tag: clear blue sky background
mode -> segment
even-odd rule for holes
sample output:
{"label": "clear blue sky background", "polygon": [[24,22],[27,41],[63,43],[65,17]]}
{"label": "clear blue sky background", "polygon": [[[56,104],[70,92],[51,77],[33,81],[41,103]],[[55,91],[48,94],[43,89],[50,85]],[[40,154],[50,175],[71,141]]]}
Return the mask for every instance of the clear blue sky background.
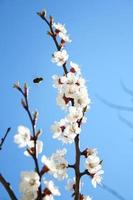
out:
{"label": "clear blue sky background", "polygon": [[[104,183],[115,189],[124,196],[126,200],[133,200],[133,194],[132,186],[133,182],[133,142],[131,141],[133,136],[133,130],[129,128],[118,119],[118,113],[104,105],[96,98],[95,94],[97,93],[109,100],[124,105],[132,105],[132,100],[122,89],[120,82],[122,79],[127,86],[132,89],[133,83],[132,77],[133,71],[133,0],[73,0],[0,0],[0,137],[9,125],[12,129],[3,149],[0,153],[0,170],[11,183],[19,197],[18,188],[20,171],[33,169],[33,162],[28,158],[23,156],[23,150],[18,149],[17,145],[13,144],[13,136],[16,132],[18,125],[23,125],[31,127],[26,114],[20,105],[20,95],[12,87],[13,83],[19,80],[21,84],[28,82],[30,86],[30,100],[32,109],[38,109],[40,114],[38,126],[44,130],[42,138],[44,141],[44,154],[49,155],[58,148],[62,147],[62,143],[52,140],[52,135],[50,131],[50,127],[53,122],[61,118],[64,114],[56,104],[55,99],[56,95],[56,91],[52,86],[52,81],[51,76],[54,74],[61,74],[62,70],[58,67],[50,62],[51,56],[55,49],[54,45],[46,34],[47,27],[36,14],[36,12],[46,7],[47,13],[54,16],[55,21],[65,23],[73,42],[67,48],[69,52],[71,60],[80,64],[84,76],[87,81],[90,96],[93,102],[90,112],[87,113],[88,123],[83,127],[81,135],[81,144],[82,148],[88,147],[97,147],[99,151],[99,155],[103,159],[105,173],[104,178]],[[85,181],[84,194],[92,196],[94,200],[115,200],[116,198],[99,188],[93,189],[88,178]],[[35,76],[44,76],[44,82],[38,86],[33,85],[32,80]],[[57,184],[61,187],[62,195],[61,199],[71,199],[69,192],[65,192],[62,182]],[[74,160],[74,151],[73,146],[68,145],[68,157],[71,161]],[[0,186],[0,200],[10,200],[1,185]],[[132,121],[132,112],[127,113],[123,112],[122,114]]]}

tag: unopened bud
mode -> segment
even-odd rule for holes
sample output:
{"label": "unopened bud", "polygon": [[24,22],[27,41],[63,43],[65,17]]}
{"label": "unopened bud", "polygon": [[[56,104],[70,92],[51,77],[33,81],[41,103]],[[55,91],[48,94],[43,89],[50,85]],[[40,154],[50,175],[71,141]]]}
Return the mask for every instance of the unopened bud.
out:
{"label": "unopened bud", "polygon": [[53,23],[53,18],[54,17],[50,16],[50,24],[52,27]]}
{"label": "unopened bud", "polygon": [[41,170],[40,174],[42,175],[48,172],[49,170],[49,168],[45,165],[44,165]]}
{"label": "unopened bud", "polygon": [[24,85],[24,93],[27,98],[29,91],[28,84],[26,82]]}
{"label": "unopened bud", "polygon": [[20,90],[20,85],[19,81],[17,82],[13,85],[13,88],[15,88],[19,90]]}
{"label": "unopened bud", "polygon": [[37,122],[39,113],[36,111],[35,111],[33,115],[33,120],[35,125]]}
{"label": "unopened bud", "polygon": [[40,12],[37,12],[37,13],[43,20],[46,16],[46,10],[44,10]]}
{"label": "unopened bud", "polygon": [[42,133],[41,129],[40,131],[39,129],[36,133],[36,138],[38,139]]}

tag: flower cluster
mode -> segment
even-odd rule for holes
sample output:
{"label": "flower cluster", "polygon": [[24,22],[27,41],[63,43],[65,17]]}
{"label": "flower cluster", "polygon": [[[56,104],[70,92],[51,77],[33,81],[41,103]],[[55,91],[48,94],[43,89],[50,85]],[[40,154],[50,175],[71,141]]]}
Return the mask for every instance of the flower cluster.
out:
{"label": "flower cluster", "polygon": [[85,166],[89,173],[92,178],[92,184],[96,189],[96,185],[101,183],[102,178],[102,174],[105,172],[102,170],[102,162],[98,156],[97,154],[97,150],[95,149],[86,149],[85,154],[86,160],[85,162]]}
{"label": "flower cluster", "polygon": [[44,169],[44,172],[45,174],[45,171],[49,171],[49,173],[50,173],[56,178],[60,180],[66,178],[67,178],[67,174],[66,170],[67,170],[68,163],[65,158],[66,152],[67,152],[66,149],[61,149],[63,150],[57,150],[55,154],[54,152],[50,158],[47,158],[44,154],[42,157],[42,162],[44,165],[43,169],[42,170],[42,174]]}
{"label": "flower cluster", "polygon": [[57,104],[62,108],[64,108],[68,110],[68,114],[65,118],[60,120],[59,122],[55,122],[53,126],[52,127],[53,134],[53,138],[60,140],[64,143],[70,143],[74,142],[75,136],[81,132],[81,129],[79,125],[80,124],[82,120],[82,123],[86,121],[86,119],[84,116],[84,111],[90,107],[90,99],[88,96],[87,87],[86,89],[85,80],[82,78],[79,67],[78,68],[77,64],[71,62],[71,67],[70,72],[63,76],[53,76],[54,81],[54,85],[58,90],[57,100]]}
{"label": "flower cluster", "polygon": [[61,46],[62,46],[67,42],[71,42],[71,41],[68,34],[67,33],[67,29],[66,31],[65,25],[63,25],[60,23],[53,23],[53,28],[55,28],[55,32],[56,36],[58,35],[61,39]]}

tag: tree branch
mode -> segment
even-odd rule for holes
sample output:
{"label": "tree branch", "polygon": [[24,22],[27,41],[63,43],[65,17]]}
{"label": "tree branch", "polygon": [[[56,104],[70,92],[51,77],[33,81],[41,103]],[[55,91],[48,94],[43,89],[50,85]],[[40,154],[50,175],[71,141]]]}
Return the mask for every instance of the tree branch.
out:
{"label": "tree branch", "polygon": [[124,197],[115,190],[105,184],[103,184],[98,186],[101,186],[99,187],[105,190],[110,193],[118,199],[121,200],[126,200]]}
{"label": "tree branch", "polygon": [[10,185],[5,179],[0,172],[0,181],[3,186],[7,192],[11,199],[12,200],[17,200],[17,196],[16,198],[15,194],[11,188]]}
{"label": "tree branch", "polygon": [[1,138],[0,145],[0,150],[2,150],[2,147],[7,137],[9,132],[10,132],[11,128],[9,127],[6,132],[3,138]]}
{"label": "tree branch", "polygon": [[101,96],[97,94],[95,95],[97,98],[98,99],[103,103],[108,106],[114,109],[122,111],[131,111],[132,112],[133,111],[133,107],[123,106],[113,103],[101,97]]}
{"label": "tree branch", "polygon": [[[22,104],[28,115],[31,123],[33,136],[34,144],[34,155],[33,153],[32,157],[34,161],[36,170],[40,178],[40,182],[41,182],[41,176],[40,172],[39,165],[37,157],[36,146],[37,139],[36,136],[36,132],[35,128],[36,124],[34,119],[33,118],[29,107],[28,96],[28,91],[26,91],[26,92],[22,90],[22,88],[18,85],[13,86],[20,91],[20,92],[24,98],[25,101],[22,100]],[[39,189],[38,196],[37,200],[42,200],[42,191],[41,184],[40,184]],[[26,90],[28,89],[26,85],[26,83],[24,89]]]}

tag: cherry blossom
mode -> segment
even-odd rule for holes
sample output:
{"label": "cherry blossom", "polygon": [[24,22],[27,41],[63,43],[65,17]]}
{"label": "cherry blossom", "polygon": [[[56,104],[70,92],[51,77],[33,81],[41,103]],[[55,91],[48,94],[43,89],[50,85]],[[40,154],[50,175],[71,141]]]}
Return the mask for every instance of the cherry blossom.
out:
{"label": "cherry blossom", "polygon": [[99,170],[96,174],[95,173],[92,179],[92,184],[94,187],[95,189],[97,185],[97,184],[101,184],[102,178],[103,173],[104,175],[104,171],[103,170]]}
{"label": "cherry blossom", "polygon": [[39,177],[37,173],[35,172],[31,172],[27,171],[25,172],[21,172],[20,188],[20,190],[22,193],[24,197],[22,198],[25,198],[25,196],[32,196],[34,200],[34,196],[35,198],[38,190],[38,188],[40,185]]}
{"label": "cherry blossom", "polygon": [[15,141],[16,145],[17,143],[20,148],[25,147],[27,146],[30,140],[31,136],[30,131],[27,127],[23,126],[19,126],[18,128],[18,132],[14,137],[14,143]]}
{"label": "cherry blossom", "polygon": [[52,62],[58,64],[56,65],[61,66],[68,60],[69,56],[66,50],[63,49],[62,51],[58,51],[54,52],[53,56],[52,57]]}
{"label": "cherry blossom", "polygon": [[43,158],[41,159],[43,164],[46,165],[49,170],[50,173],[56,178],[60,180],[63,179],[67,178],[67,176],[68,176],[66,171],[67,169],[68,163],[65,158],[66,152],[67,152],[65,148],[61,150],[57,150],[55,154],[54,152],[50,158],[47,158],[45,155],[41,157]]}
{"label": "cherry blossom", "polygon": [[65,25],[63,25],[60,23],[53,23],[53,27],[56,29],[57,33],[60,32],[66,34],[67,32],[66,27],[65,29]]}

